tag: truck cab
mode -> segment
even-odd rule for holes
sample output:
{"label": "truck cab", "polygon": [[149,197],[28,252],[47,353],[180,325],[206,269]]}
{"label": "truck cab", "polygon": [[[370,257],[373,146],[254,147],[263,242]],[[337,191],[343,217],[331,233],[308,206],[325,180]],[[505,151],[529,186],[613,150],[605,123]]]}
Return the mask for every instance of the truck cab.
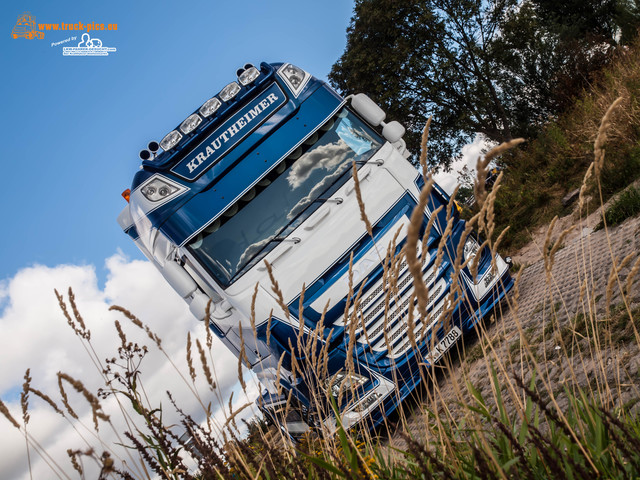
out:
{"label": "truck cab", "polygon": [[[265,390],[257,402],[264,413],[295,437],[314,427],[335,428],[336,418],[325,400],[333,395],[342,425],[349,428],[359,424],[379,425],[421,381],[420,369],[434,363],[494,307],[513,285],[506,263],[472,235],[464,241],[464,256],[479,256],[475,275],[467,268],[454,276],[456,250],[466,224],[450,206],[450,197],[435,184],[423,213],[419,251],[424,282],[428,287],[427,315],[420,317],[413,292],[413,279],[402,257],[410,218],[427,179],[409,162],[401,124],[385,121],[385,113],[363,94],[342,98],[325,83],[289,63],[263,63],[257,68],[249,64],[238,70],[237,77],[156,144],[141,152],[142,164],[130,187],[129,202],[117,220],[125,231],[189,305],[196,319],[208,321],[211,329],[233,353],[254,371]],[[454,293],[450,288],[459,276],[463,294]],[[408,329],[413,328],[420,342],[412,342]],[[295,415],[281,409],[294,404]],[[395,279],[388,279],[392,262]]]}

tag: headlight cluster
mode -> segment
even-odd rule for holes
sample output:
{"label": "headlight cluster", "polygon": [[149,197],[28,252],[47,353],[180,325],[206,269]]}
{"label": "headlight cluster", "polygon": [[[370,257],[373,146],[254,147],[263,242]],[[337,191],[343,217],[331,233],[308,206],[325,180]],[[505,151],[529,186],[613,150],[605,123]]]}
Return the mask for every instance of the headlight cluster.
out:
{"label": "headlight cluster", "polygon": [[343,383],[346,379],[346,387],[348,388],[355,389],[365,384],[368,380],[368,378],[358,374],[353,373],[349,374],[343,371],[340,371],[334,375],[327,380],[326,385],[330,391],[333,396],[339,396],[341,387]]}
{"label": "headlight cluster", "polygon": [[289,64],[282,69],[282,75],[290,82],[294,89],[298,89],[302,83],[305,77],[305,72],[299,67]]}
{"label": "headlight cluster", "polygon": [[307,72],[296,66],[291,64],[285,64],[278,70],[278,74],[288,86],[295,98],[297,98],[304,88],[311,77]]}
{"label": "headlight cluster", "polygon": [[179,143],[183,136],[193,132],[202,122],[203,117],[207,118],[214,114],[220,107],[223,102],[228,102],[232,100],[238,95],[241,90],[241,86],[247,86],[254,82],[260,75],[260,70],[250,64],[246,64],[243,69],[238,70],[238,82],[233,82],[224,87],[217,96],[206,101],[200,108],[197,113],[191,115],[183,121],[179,128],[182,134],[177,130],[172,131],[163,138],[160,145],[165,152],[173,148]]}
{"label": "headlight cluster", "polygon": [[473,237],[469,236],[466,240],[464,246],[463,253],[465,261],[469,260],[470,264],[472,262],[479,250],[479,245]]}
{"label": "headlight cluster", "polygon": [[141,192],[148,200],[152,202],[156,202],[162,200],[178,191],[178,188],[170,184],[165,181],[158,178],[155,178],[149,182],[141,188]]}

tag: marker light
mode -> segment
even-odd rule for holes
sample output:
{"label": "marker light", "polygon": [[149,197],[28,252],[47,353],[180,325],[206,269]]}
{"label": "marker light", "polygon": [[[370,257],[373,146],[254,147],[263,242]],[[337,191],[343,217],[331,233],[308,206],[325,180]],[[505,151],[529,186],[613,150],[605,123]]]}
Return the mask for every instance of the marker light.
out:
{"label": "marker light", "polygon": [[125,189],[121,194],[124,199],[129,203],[130,199],[130,195],[131,191],[130,189]]}
{"label": "marker light", "polygon": [[290,64],[288,64],[281,71],[282,75],[286,78],[293,88],[296,91],[301,85],[305,77],[305,72],[298,67]]}
{"label": "marker light", "polygon": [[232,82],[223,88],[219,94],[220,100],[227,102],[233,99],[240,91],[240,87],[237,82]]}
{"label": "marker light", "polygon": [[195,113],[186,118],[180,126],[180,130],[185,134],[189,133],[196,129],[198,125],[202,122],[202,118],[196,113]]}
{"label": "marker light", "polygon": [[160,145],[163,149],[163,150],[167,151],[174,147],[181,140],[182,136],[176,129],[168,134],[161,140]]}
{"label": "marker light", "polygon": [[149,201],[156,202],[161,200],[178,191],[178,188],[156,177],[141,188],[141,192]]}
{"label": "marker light", "polygon": [[249,65],[245,66],[245,70],[237,77],[241,85],[246,86],[250,84],[258,78],[260,74],[259,70],[255,66],[249,64]]}
{"label": "marker light", "polygon": [[199,110],[199,112],[202,116],[206,118],[210,116],[218,110],[221,105],[221,101],[215,97],[208,100],[203,104]]}

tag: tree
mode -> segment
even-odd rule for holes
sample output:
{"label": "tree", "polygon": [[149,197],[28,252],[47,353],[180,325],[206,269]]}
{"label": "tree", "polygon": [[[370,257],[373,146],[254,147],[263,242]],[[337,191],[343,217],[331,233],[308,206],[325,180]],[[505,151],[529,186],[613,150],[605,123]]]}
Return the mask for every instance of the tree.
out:
{"label": "tree", "polygon": [[622,24],[626,32],[639,24],[636,10],[624,0],[571,0],[564,2],[544,0],[356,0],[354,14],[347,32],[347,48],[332,69],[329,78],[333,85],[344,93],[365,92],[384,107],[389,117],[404,122],[408,130],[406,138],[409,149],[417,153],[421,130],[428,115],[435,116],[431,126],[430,163],[448,166],[454,154],[478,132],[496,143],[518,136],[531,137],[548,118],[566,107],[569,99],[591,80],[593,72],[606,63]]}
{"label": "tree", "polygon": [[456,1],[452,0],[424,1],[402,0],[357,0],[354,17],[348,30],[347,47],[344,54],[333,67],[329,77],[332,83],[344,93],[359,91],[367,93],[387,110],[389,116],[405,123],[408,128],[407,141],[409,148],[415,152],[419,143],[420,132],[427,116],[433,113],[434,119],[431,129],[431,160],[436,159],[438,163],[448,164],[454,152],[467,142],[477,131],[492,139],[509,139],[512,135],[510,123],[503,104],[504,96],[493,80],[494,65],[487,49],[490,39],[494,38],[498,27],[496,7],[503,8],[509,0],[500,1],[498,5],[471,0]]}

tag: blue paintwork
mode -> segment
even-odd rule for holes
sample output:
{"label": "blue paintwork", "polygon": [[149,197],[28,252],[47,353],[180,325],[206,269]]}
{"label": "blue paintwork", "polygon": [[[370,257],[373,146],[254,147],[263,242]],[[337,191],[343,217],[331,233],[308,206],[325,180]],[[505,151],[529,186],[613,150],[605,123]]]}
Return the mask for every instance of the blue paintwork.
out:
{"label": "blue paintwork", "polygon": [[202,174],[211,166],[216,164],[224,155],[230,151],[261,125],[282,106],[286,103],[287,97],[280,87],[274,83],[268,88],[218,127],[183,159],[171,168],[171,172],[188,181],[192,181]]}

